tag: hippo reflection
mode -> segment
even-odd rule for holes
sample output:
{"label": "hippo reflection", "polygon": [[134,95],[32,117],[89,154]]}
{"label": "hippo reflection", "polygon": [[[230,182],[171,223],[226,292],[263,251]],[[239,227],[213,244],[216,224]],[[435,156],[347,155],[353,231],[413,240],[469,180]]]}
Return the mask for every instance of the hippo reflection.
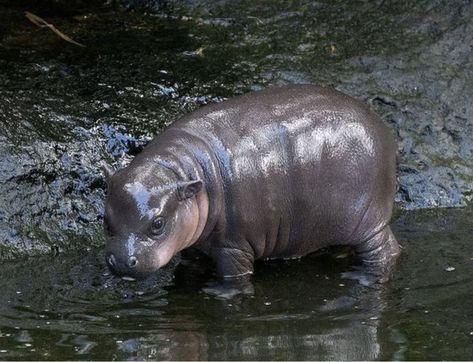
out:
{"label": "hippo reflection", "polygon": [[233,98],[222,103],[209,105],[179,119],[158,136],[125,168],[114,173],[108,170],[108,191],[105,213],[105,225],[107,232],[106,261],[115,274],[133,277],[144,277],[166,264],[178,251],[194,246],[208,254],[216,264],[217,275],[225,279],[242,278],[253,273],[253,264],[256,259],[297,258],[327,246],[338,244],[353,246],[369,272],[385,281],[400,250],[389,226],[396,184],[396,144],[387,127],[361,103],[335,90],[308,85],[294,85],[267,89]]}

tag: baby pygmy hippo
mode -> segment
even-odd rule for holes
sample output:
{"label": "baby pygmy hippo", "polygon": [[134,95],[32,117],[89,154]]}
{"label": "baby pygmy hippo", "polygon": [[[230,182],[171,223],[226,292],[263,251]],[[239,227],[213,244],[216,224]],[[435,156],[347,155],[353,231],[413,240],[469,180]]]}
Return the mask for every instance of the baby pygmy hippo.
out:
{"label": "baby pygmy hippo", "polygon": [[177,120],[159,135],[125,168],[114,173],[108,171],[108,192],[105,211],[105,224],[107,233],[106,262],[115,274],[137,278],[146,276],[167,264],[176,253],[192,246],[204,251],[215,261],[217,275],[224,279],[240,278],[253,273],[254,260],[299,257],[331,245],[350,245],[358,253],[368,272],[385,280],[399,252],[399,246],[389,226],[396,186],[396,144],[388,128],[362,103],[336,90],[309,85],[293,85],[271,88],[239,96],[220,103],[206,106]]}

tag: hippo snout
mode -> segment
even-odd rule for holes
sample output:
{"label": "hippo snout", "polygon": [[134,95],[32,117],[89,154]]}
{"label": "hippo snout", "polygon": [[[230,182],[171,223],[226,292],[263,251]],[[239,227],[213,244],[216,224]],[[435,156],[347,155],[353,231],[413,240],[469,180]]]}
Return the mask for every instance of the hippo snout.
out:
{"label": "hippo snout", "polygon": [[134,256],[130,256],[127,261],[127,263],[128,267],[132,268],[136,267],[138,263],[138,259]]}
{"label": "hippo snout", "polygon": [[109,253],[106,257],[106,261],[108,266],[115,272],[116,270],[117,272],[121,269],[123,269],[121,264],[125,264],[127,268],[133,268],[137,266],[138,264],[138,260],[135,256],[131,256],[126,259],[125,258],[125,262],[119,262],[113,253]]}
{"label": "hippo snout", "polygon": [[116,257],[114,253],[108,253],[105,258],[106,259],[106,263],[112,273],[118,276],[124,276],[139,279],[145,278],[151,274],[151,271],[139,267],[140,265],[139,259],[135,256],[120,258]]}
{"label": "hippo snout", "polygon": [[112,269],[115,268],[116,268],[117,262],[115,256],[111,253],[106,256],[106,260],[108,267]]}
{"label": "hippo snout", "polygon": [[125,268],[127,263],[125,263],[114,255],[113,253],[107,253],[105,259],[107,264],[109,268],[113,273],[118,275],[123,274]]}
{"label": "hippo snout", "polygon": [[106,263],[112,273],[118,276],[125,276],[140,279],[144,278],[150,275],[154,271],[146,267],[144,260],[140,260],[139,256],[133,255],[130,256],[125,254],[114,251],[106,251],[105,258]]}

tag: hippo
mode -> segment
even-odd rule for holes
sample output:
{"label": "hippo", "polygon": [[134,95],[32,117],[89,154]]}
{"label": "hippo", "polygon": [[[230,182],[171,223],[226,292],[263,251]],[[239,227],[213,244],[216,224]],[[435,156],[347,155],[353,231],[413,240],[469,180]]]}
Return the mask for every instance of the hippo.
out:
{"label": "hippo", "polygon": [[115,172],[108,166],[105,171],[108,185],[104,218],[106,234],[106,263],[115,274],[132,278],[143,278],[164,266],[180,251],[192,247],[204,252],[213,260],[217,276],[224,280],[246,278],[253,273],[254,260],[298,258],[331,245],[350,245],[358,255],[365,270],[379,281],[387,281],[400,250],[398,243],[389,226],[396,187],[397,145],[388,128],[362,103],[336,90],[312,85],[288,85],[252,92],[218,103],[205,106],[177,120],[156,137],[124,168]]}

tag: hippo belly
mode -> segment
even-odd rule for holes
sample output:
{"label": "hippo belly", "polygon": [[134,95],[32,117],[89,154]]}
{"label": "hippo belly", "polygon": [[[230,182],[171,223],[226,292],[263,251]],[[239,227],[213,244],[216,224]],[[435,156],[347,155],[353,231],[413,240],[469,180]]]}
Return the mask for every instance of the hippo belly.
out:
{"label": "hippo belly", "polygon": [[[396,184],[396,144],[387,127],[363,104],[335,90],[306,85],[273,88],[233,98],[224,102],[204,107],[178,120],[157,137],[124,169],[110,177],[106,211],[106,224],[115,225],[113,214],[127,213],[120,225],[109,236],[107,260],[112,269],[123,274],[144,275],[160,267],[179,251],[190,246],[198,247],[213,258],[220,276],[226,278],[242,276],[253,273],[253,263],[255,259],[298,257],[330,245],[352,245],[370,271],[385,280],[399,252],[398,244],[389,227]],[[168,228],[163,236],[153,237],[152,226],[160,217]],[[130,268],[130,258],[138,262]],[[142,194],[148,195],[145,203]]]}

